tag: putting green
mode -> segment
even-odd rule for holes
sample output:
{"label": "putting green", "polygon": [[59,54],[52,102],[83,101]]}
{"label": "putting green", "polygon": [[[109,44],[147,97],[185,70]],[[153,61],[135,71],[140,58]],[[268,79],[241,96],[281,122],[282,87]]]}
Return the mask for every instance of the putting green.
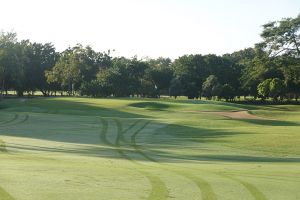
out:
{"label": "putting green", "polygon": [[[10,200],[91,199],[121,199],[153,199],[230,200],[234,199],[245,200],[280,200],[284,199],[295,200],[300,199],[300,106],[251,106],[209,101],[184,101],[137,99],[101,99],[79,98],[37,98],[33,99],[7,99],[0,103],[0,199]],[[249,113],[232,118],[213,113],[249,110]],[[248,117],[252,115],[259,116],[256,118]]]}

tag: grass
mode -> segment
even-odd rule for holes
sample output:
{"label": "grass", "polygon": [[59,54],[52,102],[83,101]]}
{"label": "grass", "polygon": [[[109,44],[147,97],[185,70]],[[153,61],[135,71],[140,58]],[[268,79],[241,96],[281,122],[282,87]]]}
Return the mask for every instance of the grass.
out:
{"label": "grass", "polygon": [[[0,199],[33,200],[72,199],[160,199],[175,199],[230,200],[234,199],[277,200],[287,199],[292,200],[300,199],[300,106],[294,105],[266,106],[238,105],[230,103],[208,101],[131,99],[60,98],[6,99],[0,103]],[[253,120],[243,119],[232,119],[207,113],[186,111],[231,111],[234,110],[250,110],[251,113],[270,120],[257,119]]]}

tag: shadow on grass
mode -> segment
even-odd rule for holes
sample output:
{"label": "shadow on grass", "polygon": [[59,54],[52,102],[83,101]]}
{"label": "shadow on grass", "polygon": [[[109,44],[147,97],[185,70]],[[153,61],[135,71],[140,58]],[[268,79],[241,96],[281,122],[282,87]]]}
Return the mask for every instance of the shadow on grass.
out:
{"label": "shadow on grass", "polygon": [[[233,135],[252,134],[245,132],[235,132],[219,129],[213,129],[197,128],[181,125],[165,125],[160,122],[153,122],[158,126],[162,125],[165,128],[158,129],[154,132],[148,134],[147,130],[143,130],[138,136],[138,140],[137,144],[128,142],[120,145],[116,140],[122,136],[117,134],[116,124],[108,124],[115,129],[110,130],[109,134],[114,136],[110,138],[112,140],[112,144],[104,141],[99,137],[101,133],[100,126],[90,136],[83,125],[86,121],[77,120],[72,122],[73,118],[67,120],[63,118],[61,123],[58,123],[45,116],[43,124],[38,124],[33,121],[28,122],[28,124],[17,129],[13,128],[6,131],[1,131],[0,135],[23,137],[44,140],[77,144],[74,148],[66,147],[52,147],[10,143],[5,144],[7,148],[24,151],[35,151],[64,153],[98,157],[106,157],[114,159],[126,159],[122,154],[129,155],[132,160],[137,160],[153,162],[154,158],[165,163],[171,162],[207,161],[238,162],[300,162],[300,158],[260,157],[260,156],[215,154],[207,155],[198,148],[192,150],[199,151],[200,155],[195,155],[194,151],[192,155],[179,155],[168,150],[169,147],[174,148],[194,148],[195,144],[201,147],[201,144],[209,144],[217,141],[220,142],[225,138]],[[131,119],[133,124],[136,118],[145,118],[150,119],[149,117],[139,114],[134,114],[122,111],[84,103],[60,100],[58,101],[44,99],[42,100],[34,100],[16,108],[15,112],[30,112],[31,107],[36,107],[40,109],[39,113],[56,113],[70,115],[74,115],[93,116]],[[273,125],[278,123],[282,126],[294,126],[299,124],[281,121],[257,120],[241,120],[241,121],[263,125]],[[157,103],[153,103],[149,104],[156,109],[165,109],[168,108]],[[133,136],[133,130],[125,134]],[[146,106],[140,103],[136,106]],[[209,151],[214,149],[205,149]]]}
{"label": "shadow on grass", "polygon": [[[139,136],[140,143],[137,143],[138,151],[131,146],[130,142],[124,143],[119,146],[110,145],[100,140],[89,140],[89,142],[70,136],[65,135],[65,137],[52,135],[55,137],[43,137],[43,134],[35,135],[30,135],[31,138],[37,139],[78,144],[80,146],[68,147],[52,147],[46,146],[11,143],[7,143],[6,148],[23,152],[26,151],[36,152],[59,153],[74,154],[83,156],[98,157],[114,159],[126,159],[128,158],[121,155],[124,154],[128,156],[131,160],[151,162],[155,161],[165,163],[179,163],[199,161],[210,162],[282,162],[290,163],[295,162],[300,162],[300,158],[273,157],[267,156],[238,155],[222,154],[204,154],[207,152],[211,152],[213,147],[203,146],[201,145],[212,143],[216,141],[220,142],[223,138],[234,135],[241,134],[250,134],[248,133],[235,133],[216,130],[209,130],[176,125],[168,125],[166,128],[162,128],[168,131],[167,136],[163,133],[157,137],[151,137],[145,133],[141,133]],[[177,149],[179,148],[192,148],[194,154],[179,154],[175,152],[167,151],[170,149]],[[14,136],[24,137],[24,135],[16,135]],[[119,154],[120,150],[123,154]],[[199,153],[199,155],[195,155],[195,153]]]}
{"label": "shadow on grass", "polygon": [[174,107],[174,105],[164,103],[154,102],[138,102],[136,103],[132,103],[128,105],[128,106],[140,108],[144,108],[148,110],[159,111],[168,109],[172,107]]}
{"label": "shadow on grass", "polygon": [[200,160],[210,160],[219,161],[238,162],[300,162],[300,158],[293,158],[275,157],[268,157],[256,156],[238,155],[198,155],[200,156],[196,156],[195,159]]}
{"label": "shadow on grass", "polygon": [[242,122],[244,122],[257,125],[266,126],[300,126],[300,123],[293,122],[289,121],[273,120],[261,119],[234,119]]}
{"label": "shadow on grass", "polygon": [[[298,157],[277,157],[259,156],[239,155],[232,155],[228,154],[218,155],[205,155],[207,154],[199,155],[184,155],[186,156],[179,155],[165,154],[165,152],[157,152],[158,155],[171,158],[170,159],[170,160],[174,159],[173,162],[179,162],[196,161],[200,161],[229,162],[253,162],[261,163],[259,162],[270,163],[300,163],[300,158]],[[162,158],[162,162],[166,161]]]}
{"label": "shadow on grass", "polygon": [[[89,116],[113,117],[120,117],[120,118],[124,117],[129,118],[151,118],[148,116],[121,111],[116,109],[103,107],[101,104],[97,105],[86,102],[82,102],[74,100],[74,101],[57,98],[51,97],[53,98],[36,98],[28,100],[22,102],[18,99],[6,100],[2,106],[9,111],[18,112],[27,112],[38,113],[57,114],[74,115]],[[107,101],[111,101],[108,98]],[[80,98],[83,99],[85,98]]]}
{"label": "shadow on grass", "polygon": [[[47,116],[43,119],[36,122],[33,121],[29,124],[17,129],[13,127],[10,129],[2,129],[0,135],[29,138],[48,141],[60,142],[59,147],[54,146],[40,145],[36,144],[32,145],[19,143],[6,142],[6,148],[11,150],[40,152],[76,154],[80,155],[100,157],[108,157],[114,159],[122,159],[119,153],[121,151],[125,154],[130,156],[131,160],[150,161],[145,154],[156,157],[162,155],[164,156],[158,160],[165,162],[186,162],[189,160],[194,160],[196,159],[188,156],[180,156],[170,153],[166,154],[165,151],[169,148],[188,146],[192,143],[198,142],[201,143],[208,143],[213,139],[221,140],[222,138],[238,133],[234,133],[195,128],[178,125],[168,125],[166,129],[170,135],[165,135],[164,130],[157,129],[158,132],[162,131],[162,134],[156,135],[157,132],[148,133],[146,129],[137,135],[138,141],[135,145],[129,141],[123,142],[117,147],[117,133],[116,124],[113,123],[114,120],[107,120],[108,130],[104,136],[102,131],[103,127],[98,125],[99,129],[95,127],[94,131],[84,132],[81,124],[87,123],[78,119],[75,121],[68,119],[62,119],[62,122],[58,123],[58,121],[53,119],[56,115]],[[123,122],[123,130],[125,130],[134,123],[138,119],[126,119],[127,123],[125,127]],[[132,136],[134,130],[130,130],[125,133],[128,136]],[[161,126],[162,124],[158,122],[153,122],[155,126]],[[72,144],[65,147],[61,147],[62,143]],[[144,119],[139,122],[142,124],[149,121]],[[147,149],[143,149],[143,146],[147,146]],[[154,155],[160,151],[159,155]],[[119,117],[119,119],[122,124],[122,120]],[[76,130],[83,130],[82,132]],[[140,142],[141,140],[145,145]]]}
{"label": "shadow on grass", "polygon": [[260,156],[238,155],[230,155],[226,154],[216,155],[203,154],[199,155],[180,155],[173,153],[169,153],[165,151],[159,150],[147,151],[142,151],[148,156],[152,159],[150,160],[138,154],[135,150],[128,148],[112,148],[107,146],[103,146],[95,147],[90,146],[83,148],[73,148],[49,147],[33,145],[24,145],[11,143],[7,144],[8,148],[20,151],[40,152],[53,153],[61,153],[74,154],[84,156],[97,157],[115,159],[127,159],[121,155],[116,152],[116,150],[120,151],[121,150],[123,154],[126,154],[131,160],[140,161],[153,162],[153,160],[157,162],[166,163],[183,163],[195,161],[216,162],[240,162],[275,163],[300,163],[300,158],[290,157],[276,157]]}

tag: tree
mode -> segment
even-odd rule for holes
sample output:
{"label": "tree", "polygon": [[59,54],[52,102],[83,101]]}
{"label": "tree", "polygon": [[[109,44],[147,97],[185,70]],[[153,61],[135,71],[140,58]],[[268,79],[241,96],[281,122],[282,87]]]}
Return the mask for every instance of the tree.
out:
{"label": "tree", "polygon": [[50,92],[50,86],[47,82],[45,75],[45,70],[51,70],[55,64],[58,58],[58,54],[55,50],[54,46],[50,43],[43,44],[39,43],[32,43],[27,40],[25,41],[21,41],[22,48],[26,58],[23,62],[24,68],[24,76],[26,77],[22,84],[25,85],[27,91],[31,91],[40,90],[44,96],[48,96]]}
{"label": "tree", "polygon": [[273,80],[271,79],[266,79],[257,86],[258,94],[263,100],[264,100],[270,96],[270,82]]}
{"label": "tree", "polygon": [[277,101],[279,96],[282,96],[284,93],[285,88],[284,81],[281,80],[277,78],[275,78],[271,80],[269,88],[270,92],[270,96],[272,97],[274,101]]}
{"label": "tree", "polygon": [[33,93],[39,89],[46,97],[58,91],[67,91],[69,95],[79,91],[81,95],[96,96],[107,96],[126,97],[131,96],[158,97],[162,94],[169,94],[176,97],[180,95],[186,96],[190,99],[198,98],[204,96],[210,99],[216,97],[231,100],[242,95],[265,98],[272,97],[275,101],[279,98],[298,99],[300,95],[300,54],[299,50],[300,40],[300,15],[294,18],[289,18],[265,24],[261,34],[263,41],[253,48],[249,48],[221,56],[212,54],[204,55],[185,55],[178,58],[173,62],[168,58],[164,58],[140,60],[135,57],[130,59],[123,57],[111,58],[110,51],[104,52],[96,52],[89,46],[75,45],[58,54],[51,43],[33,43],[28,40],[18,41],[15,33],[0,33],[0,77],[1,95],[9,90],[15,90],[20,97],[24,92]]}
{"label": "tree", "polygon": [[216,85],[212,87],[212,95],[213,97],[217,97],[217,99],[220,99],[222,90],[222,85],[218,83]]}
{"label": "tree", "polygon": [[224,84],[222,87],[221,94],[220,92],[220,97],[225,98],[226,101],[231,100],[233,100],[235,96],[235,92],[233,87],[232,86],[228,84]]}
{"label": "tree", "polygon": [[279,21],[275,21],[268,23],[263,26],[264,29],[261,35],[263,39],[262,43],[257,44],[257,47],[262,49],[269,55],[269,59],[271,60],[279,66],[278,68],[283,75],[280,77],[272,77],[275,78],[284,79],[286,87],[286,92],[290,93],[288,94],[289,98],[293,95],[297,100],[300,92],[299,89],[300,84],[299,67],[300,59],[299,61],[300,53],[300,14],[295,18],[286,18]]}
{"label": "tree", "polygon": [[217,77],[218,77],[218,82],[221,84],[230,84],[234,89],[238,89],[240,87],[240,83],[238,78],[236,77],[240,77],[241,74],[241,70],[239,65],[235,63],[233,59],[231,57],[225,56],[217,56],[213,54],[209,54],[209,55],[204,56],[207,70],[210,74],[209,74],[205,77],[206,79],[208,75],[213,75]]}
{"label": "tree", "polygon": [[300,64],[299,60],[297,65],[296,61],[294,64],[290,64],[283,68],[284,79],[286,87],[286,91],[289,99],[295,98],[297,102],[299,96],[300,96]]}
{"label": "tree", "polygon": [[270,58],[265,52],[258,48],[255,49],[256,55],[252,60],[248,62],[242,72],[242,75],[240,79],[241,81],[241,85],[243,90],[246,91],[246,95],[251,95],[255,97],[256,98],[258,94],[257,92],[258,92],[257,88],[260,83],[267,79],[278,78],[283,79],[283,74],[282,70],[281,65],[278,61],[278,59]]}
{"label": "tree", "polygon": [[68,93],[69,95],[73,94],[74,90],[74,87],[76,83],[80,82],[81,78],[79,64],[80,66],[80,62],[79,59],[75,53],[69,50],[65,50],[60,56],[60,57],[55,65],[51,71],[52,72],[48,71],[45,73],[47,74],[48,82],[56,82],[60,84],[62,88],[67,88]]}
{"label": "tree", "polygon": [[107,87],[107,85],[103,84],[101,81],[97,80],[93,80],[90,82],[85,82],[81,85],[80,90],[80,95],[85,95],[95,97],[106,97],[110,95],[111,94]]}
{"label": "tree", "polygon": [[199,97],[206,92],[201,91],[203,83],[209,75],[213,75],[220,78],[217,79],[221,85],[228,84],[232,86],[235,92],[239,91],[240,83],[239,79],[237,77],[241,77],[241,70],[240,65],[236,64],[234,60],[229,55],[221,56],[217,56],[213,54],[203,56],[201,55],[187,55],[180,57],[174,61],[173,65],[174,69],[174,73],[175,77],[181,81],[182,85],[182,89],[183,95],[188,96],[190,99]]}
{"label": "tree", "polygon": [[217,93],[218,93],[216,89],[219,84],[218,79],[215,75],[210,75],[203,84],[202,87],[202,95],[208,98],[209,99],[210,99]]}
{"label": "tree", "polygon": [[141,80],[141,84],[139,93],[142,97],[157,98],[159,97],[159,91],[158,91],[156,86],[154,86],[156,85],[152,83],[154,82],[150,80],[152,79],[145,79],[145,78]]}
{"label": "tree", "polygon": [[[143,76],[144,78],[145,69],[149,68],[148,63],[143,61],[136,58],[128,59],[122,57],[120,58],[115,58],[112,62],[112,67],[105,69],[99,71],[97,75],[97,79],[106,84],[111,90],[111,94],[117,97],[126,97],[131,95],[140,94],[145,91],[141,91],[141,87]],[[154,89],[154,83],[153,86]]]}
{"label": "tree", "polygon": [[171,81],[169,91],[169,96],[172,97],[173,95],[175,99],[179,96],[181,95],[182,86],[181,83],[178,79],[174,78]]}
{"label": "tree", "polygon": [[257,53],[256,49],[252,48],[248,48],[235,52],[231,54],[226,54],[222,57],[228,59],[233,63],[231,71],[232,70],[234,74],[227,78],[228,79],[233,80],[236,82],[230,84],[234,84],[238,96],[246,96],[251,95],[256,96],[257,94],[257,86],[258,84],[256,79],[252,79],[249,75],[249,73],[252,73],[253,67],[253,61],[257,55]]}
{"label": "tree", "polygon": [[58,82],[58,78],[57,78],[55,73],[52,68],[52,70],[47,70],[43,73],[45,73],[46,80],[49,87],[49,91],[50,89],[51,93],[54,93],[56,97],[56,95],[57,91],[61,91],[61,95],[63,90],[63,89],[61,84]]}
{"label": "tree", "polygon": [[286,18],[279,21],[275,21],[268,23],[264,25],[263,26],[264,29],[261,35],[261,36],[264,40],[263,42],[258,45],[262,47],[273,57],[274,57],[278,55],[285,55],[295,57],[299,57],[300,55],[300,15],[299,15],[295,18]]}
{"label": "tree", "polygon": [[148,61],[149,65],[149,67],[145,72],[148,77],[148,79],[149,85],[151,81],[152,82],[158,94],[159,97],[163,91],[167,91],[170,86],[170,81],[172,80],[173,76],[173,70],[171,66],[171,59],[167,58],[163,58],[161,57],[157,59],[151,59]]}
{"label": "tree", "polygon": [[205,61],[205,57],[201,55],[187,55],[180,57],[174,61],[173,65],[175,78],[179,80],[181,82],[182,86],[182,94],[186,96],[190,99],[197,98],[200,96],[201,92],[202,85],[205,80],[206,77],[210,74],[209,70]]}
{"label": "tree", "polygon": [[274,79],[267,79],[263,81],[263,82],[259,84],[257,90],[258,88],[258,93],[262,98],[263,100],[269,97],[272,97],[274,101],[277,101],[279,96],[281,96],[283,95],[285,90],[285,86],[284,81],[277,78],[272,78]]}
{"label": "tree", "polygon": [[13,32],[9,32],[5,33],[6,32],[0,32],[0,71],[1,91],[1,99],[5,90],[6,91],[7,91],[9,86],[12,82],[13,77],[17,70],[15,67],[17,64],[18,60],[18,56],[16,52],[17,34]]}

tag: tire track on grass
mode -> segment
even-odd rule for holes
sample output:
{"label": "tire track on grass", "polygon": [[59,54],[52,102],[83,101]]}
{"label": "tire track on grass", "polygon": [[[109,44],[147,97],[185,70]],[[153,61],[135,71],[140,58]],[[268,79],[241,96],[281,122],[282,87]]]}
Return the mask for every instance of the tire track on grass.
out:
{"label": "tire track on grass", "polygon": [[247,182],[239,180],[236,180],[239,182],[249,191],[256,200],[267,200],[266,196],[259,190],[253,185]]}
{"label": "tire track on grass", "polygon": [[3,200],[15,200],[15,198],[13,197],[0,186],[0,199]]}
{"label": "tire track on grass", "polygon": [[147,200],[163,200],[167,199],[167,198],[169,194],[168,190],[166,186],[161,179],[157,176],[155,176],[143,170],[137,170],[141,173],[146,176],[150,183],[152,188],[148,197],[147,196]]}
{"label": "tire track on grass", "polygon": [[20,120],[22,121],[17,121],[20,119],[20,115],[16,114],[17,117],[13,117],[15,118],[13,119],[8,122],[0,124],[0,127],[6,127],[10,126],[19,125],[25,122],[29,119],[29,115],[27,114],[25,114],[23,119]]}
{"label": "tire track on grass", "polygon": [[141,150],[141,148],[137,145],[136,140],[136,136],[145,128],[146,128],[147,125],[150,124],[151,121],[147,121],[145,124],[135,131],[131,137],[131,144],[137,153],[138,153],[148,160],[154,162],[158,163],[158,161],[150,157],[145,153]]}
{"label": "tire track on grass", "polygon": [[253,196],[255,200],[268,200],[264,194],[252,184],[248,183],[250,182],[243,181],[235,177],[223,174],[219,174],[219,175],[232,180],[239,183],[244,186],[245,189]]}
{"label": "tire track on grass", "polygon": [[[201,178],[197,176],[195,176],[189,173],[180,171],[174,169],[172,170],[168,168],[164,170],[170,171],[174,171],[173,172],[182,176],[195,183],[198,188],[201,192],[202,199],[205,200],[217,200],[217,197],[213,190],[211,186],[208,182]],[[151,157],[145,153],[144,153],[142,148],[138,145],[137,146],[136,139],[137,135],[152,121],[148,121],[140,128],[136,131],[134,133],[131,137],[131,144],[139,154],[143,156],[146,159],[153,162],[158,163],[159,163],[159,161]]]}
{"label": "tire track on grass", "polygon": [[141,119],[137,120],[125,129],[123,131],[122,124],[120,121],[121,120],[115,119],[114,119],[116,124],[117,124],[118,129],[121,134],[120,133],[119,141],[117,142],[122,142],[126,143],[126,141],[124,137],[124,134],[129,131],[129,130],[133,128],[141,121],[142,121]]}
{"label": "tire track on grass", "polygon": [[[146,200],[156,200],[158,199],[162,200],[167,199],[168,195],[168,190],[166,186],[162,180],[159,177],[152,174],[144,170],[139,169],[135,169],[142,174],[147,178],[151,185],[151,190],[149,195]],[[121,155],[128,160],[129,160],[135,164],[141,166],[141,164],[132,159],[132,158],[124,153],[122,148],[121,147],[120,143],[121,141],[125,141],[124,135],[122,135],[135,126],[138,122],[136,122],[124,131],[123,132],[122,124],[119,119],[115,119],[115,120],[117,127],[117,134],[116,143],[115,143],[118,148],[119,149],[117,149],[120,155]]]}
{"label": "tire track on grass", "polygon": [[[184,172],[177,170],[165,169],[171,171],[172,171],[176,173],[185,177],[195,183],[200,190],[201,191],[201,195],[203,200],[217,200],[217,197],[212,188],[210,184],[206,181],[198,176],[195,176],[189,173]],[[219,175],[230,179],[241,184],[251,195],[255,200],[268,200],[264,194],[253,185],[249,183],[227,175],[220,175],[219,173]],[[159,161],[151,157],[145,153],[144,153],[142,148],[137,144],[136,139],[137,135],[151,122],[149,121],[144,124],[144,125],[134,132],[134,133],[131,137],[131,144],[128,145],[131,145],[136,151],[136,152],[143,156],[144,158],[152,162],[159,163]],[[122,132],[122,136],[118,137],[124,142],[127,143],[123,135],[124,134],[136,125],[139,122],[135,122],[133,126],[132,124],[129,128]]]}
{"label": "tire track on grass", "polygon": [[22,120],[18,122],[13,124],[13,125],[17,125],[22,124],[28,120],[29,119],[29,115],[27,114],[26,114],[23,120]]}
{"label": "tire track on grass", "polygon": [[108,141],[107,139],[108,123],[106,119],[105,121],[105,119],[101,117],[100,119],[102,127],[101,130],[100,135],[100,139],[104,144],[108,146],[112,146],[113,144]]}
{"label": "tire track on grass", "polygon": [[192,174],[180,171],[174,170],[177,173],[187,178],[195,183],[200,190],[201,192],[201,196],[203,200],[217,200],[217,197],[213,189],[209,183],[205,180],[196,176],[192,175]]}
{"label": "tire track on grass", "polygon": [[[211,186],[208,182],[201,178],[193,176],[192,174],[176,170],[168,170],[173,171],[193,181],[197,185],[200,190],[202,194],[202,199],[205,200],[217,200],[217,197],[213,190]],[[240,183],[251,195],[256,200],[268,200],[264,194],[258,189],[253,185],[249,183],[227,175],[223,175],[223,176],[235,181],[236,182]],[[159,163],[159,161],[158,161],[153,158],[152,158],[142,151],[142,147],[141,149],[140,146],[136,144],[136,136],[144,129],[140,129],[142,130],[135,132],[131,139],[131,143],[132,141],[135,149],[136,147],[138,152],[143,156],[150,161]]]}
{"label": "tire track on grass", "polygon": [[[0,186],[0,199],[3,200],[15,200],[13,197]],[[4,152],[7,152],[6,146],[4,141],[2,140],[0,140],[0,153],[2,152],[6,153]]]}
{"label": "tire track on grass", "polygon": [[[124,131],[122,131],[122,126],[121,122],[117,119],[114,119],[117,126],[117,137],[114,144],[108,141],[107,138],[108,127],[108,123],[105,119],[101,118],[102,126],[101,135],[100,133],[100,138],[103,142],[109,146],[113,147],[118,153],[123,158],[129,161],[138,166],[139,165],[141,165],[124,153],[123,149],[121,149],[120,140],[124,140],[123,135]],[[136,171],[137,171],[145,177],[149,182],[151,186],[151,190],[149,195],[146,200],[154,200],[158,199],[165,200],[168,195],[168,191],[165,185],[159,178],[159,177],[155,176],[150,173],[143,170],[137,168]],[[130,130],[131,128],[135,126],[136,125],[131,125],[131,127],[127,128],[126,131]]]}
{"label": "tire track on grass", "polygon": [[133,161],[132,159],[123,152],[123,148],[122,150],[120,144],[120,140],[122,137],[122,126],[121,122],[117,119],[114,119],[115,124],[116,122],[117,128],[117,135],[114,146],[117,147],[116,149],[120,155],[124,158],[128,160]]}
{"label": "tire track on grass", "polygon": [[[127,128],[126,129],[122,131],[122,135],[131,129],[135,126],[141,121],[143,120],[139,119],[137,120]],[[123,141],[125,141],[124,139]]]}
{"label": "tire track on grass", "polygon": [[13,118],[5,121],[1,121],[0,123],[0,126],[8,124],[12,122],[13,122],[18,119],[19,115],[18,117],[18,114],[15,114]]}

